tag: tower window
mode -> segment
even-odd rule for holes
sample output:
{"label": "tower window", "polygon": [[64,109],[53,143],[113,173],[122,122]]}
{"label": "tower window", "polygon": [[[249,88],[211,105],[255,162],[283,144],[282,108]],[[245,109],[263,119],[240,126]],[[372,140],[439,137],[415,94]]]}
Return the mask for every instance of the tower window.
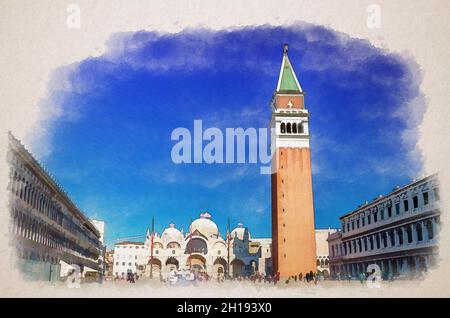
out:
{"label": "tower window", "polygon": [[285,123],[281,123],[280,129],[281,133],[286,133],[286,127]]}
{"label": "tower window", "polygon": [[292,123],[288,123],[286,127],[287,127],[287,133],[292,133],[291,124]]}
{"label": "tower window", "polygon": [[297,124],[295,123],[293,123],[292,130],[295,135],[297,132]]}
{"label": "tower window", "polygon": [[304,129],[302,124],[300,122],[298,125],[298,133],[304,133]]}

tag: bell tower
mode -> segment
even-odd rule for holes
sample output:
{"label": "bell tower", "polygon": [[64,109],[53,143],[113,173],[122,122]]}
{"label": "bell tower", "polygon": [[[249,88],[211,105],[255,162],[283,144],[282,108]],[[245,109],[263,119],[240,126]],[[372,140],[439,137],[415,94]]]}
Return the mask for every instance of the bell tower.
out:
{"label": "bell tower", "polygon": [[272,260],[274,273],[279,272],[281,277],[286,277],[302,273],[304,275],[310,271],[316,272],[316,252],[313,199],[310,150],[309,145],[310,138],[309,129],[309,114],[304,104],[304,93],[298,80],[288,56],[288,45],[284,44],[282,62],[276,90],[271,103],[272,115],[270,124],[271,130],[272,167],[271,183],[272,187]]}

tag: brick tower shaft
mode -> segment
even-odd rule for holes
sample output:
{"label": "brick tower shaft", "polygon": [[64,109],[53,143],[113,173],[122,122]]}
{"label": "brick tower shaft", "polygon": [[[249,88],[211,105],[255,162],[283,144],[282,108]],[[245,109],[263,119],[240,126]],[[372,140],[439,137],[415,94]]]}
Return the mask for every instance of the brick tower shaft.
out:
{"label": "brick tower shaft", "polygon": [[309,114],[304,105],[304,94],[293,69],[287,54],[287,44],[283,51],[283,59],[276,91],[272,100],[271,137],[271,145],[274,155],[272,161],[272,256],[274,273],[279,272],[281,277],[287,277],[316,271],[316,252],[311,164],[311,158],[309,144]]}

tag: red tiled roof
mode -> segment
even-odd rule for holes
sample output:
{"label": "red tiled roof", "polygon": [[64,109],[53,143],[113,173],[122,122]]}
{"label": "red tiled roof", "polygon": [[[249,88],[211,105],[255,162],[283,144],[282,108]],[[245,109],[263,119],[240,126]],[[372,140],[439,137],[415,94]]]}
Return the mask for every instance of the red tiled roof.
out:
{"label": "red tiled roof", "polygon": [[114,244],[116,245],[144,245],[144,243],[142,242],[135,242],[129,241],[126,241],[118,243]]}

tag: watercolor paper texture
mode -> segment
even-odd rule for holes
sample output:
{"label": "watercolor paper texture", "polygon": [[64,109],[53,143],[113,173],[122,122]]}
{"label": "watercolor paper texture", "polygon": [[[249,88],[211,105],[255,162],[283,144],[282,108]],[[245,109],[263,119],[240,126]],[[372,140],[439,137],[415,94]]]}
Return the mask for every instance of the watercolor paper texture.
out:
{"label": "watercolor paper texture", "polygon": [[[88,219],[105,220],[104,243],[107,252],[128,241],[139,242],[136,248],[151,246],[153,260],[154,243],[166,236],[181,237],[180,255],[160,262],[144,260],[141,279],[132,287],[125,283],[107,281],[102,285],[82,283],[81,288],[68,288],[66,282],[24,279],[17,260],[15,242],[11,242],[11,167],[7,160],[0,160],[1,245],[0,292],[1,296],[77,296],[182,297],[186,293],[146,278],[144,272],[157,269],[166,276],[171,265],[203,268],[210,260],[194,234],[222,242],[209,245],[212,254],[237,236],[250,249],[246,257],[232,262],[235,271],[263,271],[261,256],[252,258],[251,248],[261,248],[277,235],[277,263],[296,250],[298,236],[312,250],[325,246],[326,239],[316,231],[315,241],[311,226],[308,236],[297,235],[288,226],[305,227],[293,217],[283,218],[282,214],[299,208],[314,211],[311,220],[317,229],[341,229],[340,217],[408,183],[436,174],[439,187],[439,230],[436,259],[424,279],[383,281],[380,288],[328,280],[306,289],[302,284],[285,284],[286,276],[276,286],[234,281],[204,283],[201,287],[191,287],[193,296],[204,297],[225,296],[286,297],[342,296],[346,297],[449,296],[448,196],[450,186],[449,155],[449,71],[447,58],[450,54],[448,15],[450,4],[445,1],[343,1],[185,1],[135,1],[126,4],[120,1],[1,1],[0,97],[2,101],[0,148],[2,158],[8,158],[9,131],[21,142]],[[230,148],[227,129],[254,129],[257,147],[252,157],[252,146],[245,147],[247,154],[240,158],[237,147]],[[264,144],[268,150],[277,146],[275,182],[271,182],[270,162],[257,152]],[[211,257],[211,272],[227,274],[226,252]],[[183,134],[190,146],[181,154],[173,149]],[[310,268],[320,259],[306,252]],[[293,261],[288,265],[290,277],[297,270]],[[113,259],[114,266],[130,262]],[[314,200],[305,194],[311,186]],[[287,236],[289,248],[282,247]],[[279,216],[274,224],[272,212]],[[426,235],[431,232],[425,221]]]}

